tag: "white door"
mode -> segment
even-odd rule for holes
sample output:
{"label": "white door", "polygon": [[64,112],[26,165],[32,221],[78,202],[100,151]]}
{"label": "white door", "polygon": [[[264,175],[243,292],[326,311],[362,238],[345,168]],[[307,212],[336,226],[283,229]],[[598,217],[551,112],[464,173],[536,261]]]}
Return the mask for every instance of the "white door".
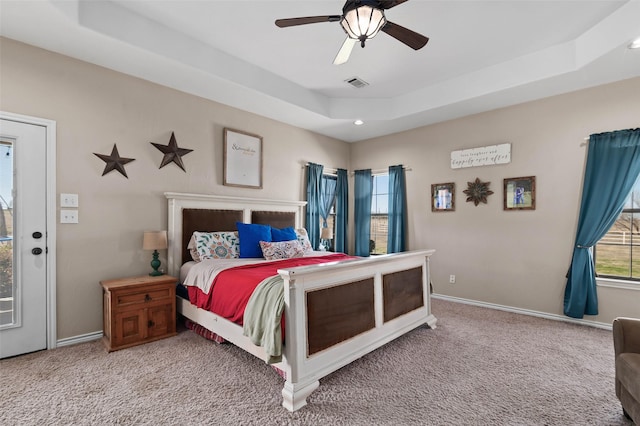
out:
{"label": "white door", "polygon": [[0,358],[46,349],[47,345],[47,199],[46,171],[47,167],[46,127],[2,118],[0,122],[0,199],[4,220],[0,220]]}

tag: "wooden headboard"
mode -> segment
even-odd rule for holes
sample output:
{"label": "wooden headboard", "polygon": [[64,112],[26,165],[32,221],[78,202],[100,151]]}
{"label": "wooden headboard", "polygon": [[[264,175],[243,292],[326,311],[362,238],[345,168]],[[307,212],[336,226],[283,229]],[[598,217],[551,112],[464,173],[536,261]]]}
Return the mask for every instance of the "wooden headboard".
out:
{"label": "wooden headboard", "polygon": [[307,202],[301,201],[271,200],[211,195],[168,192],[164,194],[168,201],[168,273],[174,276],[179,276],[179,270],[184,261],[192,260],[186,247],[191,236],[194,231],[236,231],[236,222],[267,224],[279,228],[291,226],[298,228],[303,227],[304,208]]}

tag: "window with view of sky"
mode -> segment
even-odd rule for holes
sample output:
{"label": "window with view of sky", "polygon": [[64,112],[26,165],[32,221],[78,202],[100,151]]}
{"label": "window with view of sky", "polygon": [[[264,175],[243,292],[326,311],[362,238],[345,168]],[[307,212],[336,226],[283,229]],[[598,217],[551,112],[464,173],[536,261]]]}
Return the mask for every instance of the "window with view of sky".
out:
{"label": "window with view of sky", "polygon": [[389,174],[373,175],[372,209],[371,207],[371,231],[370,239],[373,243],[370,243],[371,254],[387,254],[388,225],[388,214],[389,196],[388,192],[389,182]]}

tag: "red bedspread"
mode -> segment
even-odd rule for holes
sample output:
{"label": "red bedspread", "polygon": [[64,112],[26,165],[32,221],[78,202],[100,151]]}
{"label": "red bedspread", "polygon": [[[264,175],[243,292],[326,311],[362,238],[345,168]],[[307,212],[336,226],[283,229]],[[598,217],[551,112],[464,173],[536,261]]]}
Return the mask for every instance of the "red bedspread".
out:
{"label": "red bedspread", "polygon": [[203,293],[198,287],[188,286],[189,300],[198,307],[215,313],[235,323],[242,325],[245,308],[251,295],[260,282],[271,276],[277,275],[277,270],[294,267],[352,259],[355,257],[340,253],[330,255],[289,259],[239,266],[222,271],[216,276],[209,294]]}

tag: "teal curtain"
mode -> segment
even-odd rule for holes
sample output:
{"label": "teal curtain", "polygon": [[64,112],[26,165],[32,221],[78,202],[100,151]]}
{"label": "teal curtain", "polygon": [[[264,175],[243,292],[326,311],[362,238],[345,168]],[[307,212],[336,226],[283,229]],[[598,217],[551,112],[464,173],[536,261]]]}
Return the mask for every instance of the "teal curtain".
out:
{"label": "teal curtain", "polygon": [[405,251],[406,219],[406,195],[405,172],[402,165],[389,166],[389,188],[388,225],[388,230],[387,253],[395,253]]}
{"label": "teal curtain", "polygon": [[337,181],[336,177],[323,175],[321,179],[321,185],[322,199],[321,204],[320,215],[322,219],[322,228],[327,227],[327,219],[328,217],[335,198]]}
{"label": "teal curtain", "polygon": [[322,184],[323,166],[315,163],[309,163],[307,167],[307,182],[306,189],[307,195],[306,218],[306,222],[305,226],[307,230],[310,242],[314,250],[319,249],[320,237],[320,221],[322,205]]}
{"label": "teal curtain", "polygon": [[334,251],[337,252],[347,253],[348,249],[347,238],[348,210],[348,180],[347,171],[344,169],[337,169],[336,196],[336,221],[334,239]]}
{"label": "teal curtain", "polygon": [[571,265],[568,274],[564,297],[564,314],[570,317],[581,318],[585,315],[598,315],[598,306],[592,248],[607,232],[620,214],[637,178],[640,174],[640,129],[631,129],[591,135],[590,137],[576,237]]}
{"label": "teal curtain", "polygon": [[370,234],[371,210],[373,183],[371,169],[357,170],[355,172],[354,190],[355,202],[354,208],[355,242],[355,255],[366,257],[370,255]]}

